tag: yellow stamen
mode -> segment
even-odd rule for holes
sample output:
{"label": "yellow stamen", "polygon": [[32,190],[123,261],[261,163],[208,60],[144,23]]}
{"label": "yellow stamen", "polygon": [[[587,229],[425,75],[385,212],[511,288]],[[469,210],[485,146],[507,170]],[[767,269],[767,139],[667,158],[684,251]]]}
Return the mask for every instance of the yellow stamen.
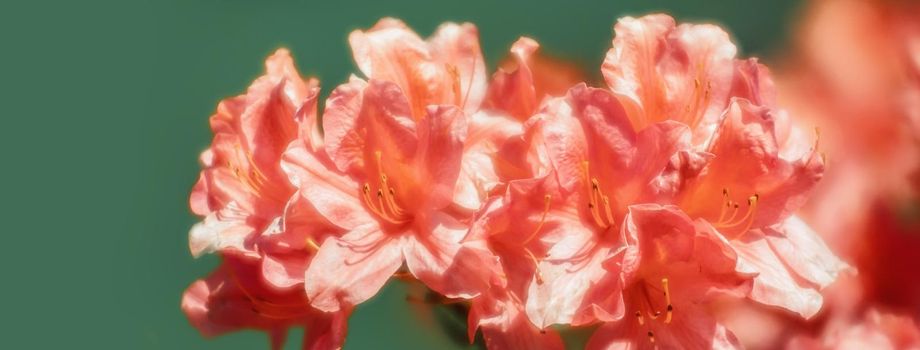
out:
{"label": "yellow stamen", "polygon": [[608,196],[604,195],[602,198],[603,204],[604,202],[604,207],[606,218],[608,222],[608,226],[612,226],[615,222],[612,213],[609,198]]}
{"label": "yellow stamen", "polygon": [[727,189],[723,188],[722,203],[725,205],[720,205],[721,207],[720,214],[718,220],[715,222],[722,222],[726,213],[726,209],[730,206],[730,202],[729,198],[728,191]]}
{"label": "yellow stamen", "polygon": [[316,241],[311,237],[308,236],[306,239],[306,243],[307,247],[314,251],[314,252],[319,250],[320,248]]}
{"label": "yellow stamen", "polygon": [[715,226],[720,227],[728,228],[735,227],[744,223],[748,223],[747,227],[750,227],[750,224],[752,224],[756,210],[759,199],[759,195],[756,194],[748,198],[748,209],[743,217],[733,220],[730,219],[720,223]]}
{"label": "yellow stamen", "polygon": [[371,189],[369,183],[365,183],[363,190],[365,202],[371,211],[378,216],[388,222],[395,224],[402,224],[407,222],[411,219],[405,213],[397,204],[395,200],[395,191],[388,183],[388,177],[384,171],[382,163],[382,153],[375,150],[374,154],[376,161],[380,185],[376,192],[377,200],[375,204],[370,194]]}
{"label": "yellow stamen", "polygon": [[641,312],[640,311],[636,311],[635,314],[636,317],[640,326],[643,325],[644,325],[644,319]]}
{"label": "yellow stamen", "polygon": [[670,296],[669,289],[668,279],[663,277],[662,282],[663,287],[665,300],[667,305],[666,308],[666,317],[664,323],[667,324],[671,323],[673,312],[673,307]]}

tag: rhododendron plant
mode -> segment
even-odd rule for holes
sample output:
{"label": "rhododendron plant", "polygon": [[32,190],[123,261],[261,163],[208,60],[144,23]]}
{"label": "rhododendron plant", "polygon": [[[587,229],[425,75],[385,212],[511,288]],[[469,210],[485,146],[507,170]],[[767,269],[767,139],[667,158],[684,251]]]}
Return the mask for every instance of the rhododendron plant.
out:
{"label": "rhododendron plant", "polygon": [[348,37],[359,72],[331,91],[320,110],[318,81],[300,77],[285,49],[268,58],[266,75],[256,80],[245,95],[222,102],[211,122],[215,140],[201,158],[204,169],[191,197],[192,210],[204,219],[189,232],[192,254],[218,253],[223,262],[209,278],[193,283],[183,298],[183,310],[204,335],[212,335],[244,327],[266,330],[277,348],[291,326],[307,327],[304,348],[338,348],[344,343],[347,318],[357,305],[373,297],[395,275],[420,282],[447,302],[466,305],[470,341],[480,332],[489,349],[562,349],[564,327],[596,326],[588,348],[738,348],[741,343],[711,309],[718,300],[745,300],[778,307],[809,319],[822,306],[821,292],[846,266],[796,214],[822,176],[825,167],[817,138],[802,130],[778,104],[771,73],[755,59],[739,60],[727,33],[715,25],[678,25],[666,14],[619,20],[612,48],[600,68],[607,86],[589,86],[581,67],[539,54],[537,41],[523,37],[512,45],[508,60],[489,78],[475,25],[446,23],[425,41],[399,20],[384,18],[369,30],[356,30]]}

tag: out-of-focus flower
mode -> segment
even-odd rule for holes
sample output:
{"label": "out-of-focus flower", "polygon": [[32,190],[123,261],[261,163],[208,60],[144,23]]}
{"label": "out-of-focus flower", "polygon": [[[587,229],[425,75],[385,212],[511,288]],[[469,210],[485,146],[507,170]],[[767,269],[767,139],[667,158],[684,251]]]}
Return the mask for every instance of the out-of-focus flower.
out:
{"label": "out-of-focus flower", "polygon": [[281,349],[287,337],[288,327],[301,326],[305,327],[304,349],[327,349],[340,348],[343,344],[347,327],[347,313],[323,313],[310,307],[302,289],[286,290],[279,290],[262,280],[260,266],[234,252],[225,254],[223,263],[207,278],[193,283],[183,295],[182,308],[193,325],[205,335],[212,336],[243,329],[256,329],[266,331],[270,336],[272,349]]}
{"label": "out-of-focus flower", "polygon": [[794,338],[787,344],[787,349],[794,350],[830,349],[843,350],[871,349],[888,350],[913,350],[920,349],[920,329],[911,318],[877,311],[879,310],[870,309],[860,318],[843,323],[833,324],[829,326],[820,334],[814,337],[802,335]]}
{"label": "out-of-focus flower", "polygon": [[257,328],[269,331],[275,348],[282,346],[287,328],[293,326],[311,326],[304,344],[308,348],[325,348],[338,346],[344,339],[347,312],[324,314],[310,309],[303,288],[303,274],[314,250],[309,243],[325,235],[324,224],[315,213],[296,205],[295,189],[279,165],[283,152],[300,134],[312,144],[317,143],[315,131],[318,83],[315,79],[303,80],[299,75],[288,52],[282,48],[266,60],[266,75],[257,79],[244,95],[222,101],[210,123],[215,136],[211,147],[202,154],[203,171],[192,192],[190,201],[193,212],[207,217],[191,229],[189,240],[193,255],[217,251],[224,257],[224,264],[206,280],[199,281],[190,286],[183,298],[183,310],[195,326],[205,335],[214,335],[241,328]]}
{"label": "out-of-focus flower", "polygon": [[852,237],[853,227],[863,227],[876,200],[901,201],[917,195],[916,189],[911,188],[911,178],[920,168],[920,45],[920,5],[909,1],[879,1],[835,0],[811,2],[795,37],[799,39],[794,52],[789,57],[779,76],[782,87],[779,99],[796,115],[798,124],[808,123],[821,128],[823,145],[831,164],[824,181],[803,214],[838,252],[849,258],[864,242]]}
{"label": "out-of-focus flower", "polygon": [[345,310],[373,296],[404,262],[412,274],[432,289],[450,298],[470,298],[487,289],[489,273],[481,273],[494,264],[490,252],[460,243],[467,230],[471,213],[458,207],[454,200],[468,130],[465,109],[475,110],[484,90],[477,87],[482,65],[473,25],[444,24],[427,44],[397,20],[384,19],[368,32],[355,31],[350,38],[359,67],[371,79],[367,82],[355,77],[335,90],[327,102],[323,116],[324,148],[331,165],[302,148],[294,147],[286,153],[284,166],[298,186],[301,198],[344,233],[321,242],[318,252],[305,273],[306,290],[313,306],[324,311]]}

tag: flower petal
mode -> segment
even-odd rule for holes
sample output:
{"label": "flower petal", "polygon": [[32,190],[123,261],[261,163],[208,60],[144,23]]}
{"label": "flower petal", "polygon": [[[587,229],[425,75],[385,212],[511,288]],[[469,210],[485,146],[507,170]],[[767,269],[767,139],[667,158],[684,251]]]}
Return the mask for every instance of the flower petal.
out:
{"label": "flower petal", "polygon": [[485,248],[470,243],[460,244],[469,228],[446,214],[435,211],[429,234],[418,237],[407,237],[403,250],[407,266],[411,273],[431,289],[450,298],[470,299],[488,289],[492,271],[497,270],[497,259]]}
{"label": "flower petal", "polygon": [[354,229],[340,238],[330,237],[325,240],[305,273],[305,289],[313,307],[321,311],[330,312],[349,310],[354,306],[373,297],[399,268],[403,260],[400,238],[387,237],[376,224],[368,224]]}
{"label": "flower petal", "polygon": [[467,125],[466,118],[462,111],[456,107],[444,105],[429,107],[427,116],[419,122],[419,149],[415,163],[416,171],[420,174],[415,178],[425,185],[419,187],[423,192],[418,198],[427,198],[425,205],[434,210],[442,209],[452,201],[456,183],[460,173],[465,141],[467,134]]}

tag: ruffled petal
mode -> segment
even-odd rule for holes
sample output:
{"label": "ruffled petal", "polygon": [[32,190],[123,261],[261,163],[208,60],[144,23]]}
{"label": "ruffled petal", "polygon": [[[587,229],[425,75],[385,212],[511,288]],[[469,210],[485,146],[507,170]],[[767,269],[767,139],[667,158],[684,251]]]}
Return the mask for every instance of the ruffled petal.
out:
{"label": "ruffled petal", "polygon": [[791,273],[782,261],[771,248],[767,240],[757,231],[750,231],[732,243],[739,255],[738,271],[744,273],[756,273],[758,277],[754,279],[753,288],[749,294],[749,298],[760,303],[782,307],[797,313],[806,318],[810,318],[819,311],[823,303],[823,299],[820,293],[808,285],[806,281]]}
{"label": "ruffled petal", "polygon": [[486,248],[469,243],[460,244],[469,228],[446,214],[435,212],[431,224],[430,233],[419,237],[407,237],[403,251],[409,271],[431,289],[450,298],[470,299],[488,289],[491,277],[497,269],[497,259]]}
{"label": "ruffled petal", "polygon": [[282,167],[288,175],[291,182],[299,188],[298,194],[316,210],[318,214],[330,222],[344,229],[349,230],[374,221],[358,197],[361,187],[349,177],[338,173],[328,162],[324,162],[314,154],[307,150],[304,144],[299,141],[291,144],[282,161]]}
{"label": "ruffled petal", "polygon": [[736,51],[727,34],[717,26],[684,24],[676,27],[674,19],[661,13],[638,18],[626,17],[619,20],[615,27],[616,35],[611,49],[607,54],[602,69],[605,79],[612,90],[624,98],[633,124],[640,128],[650,123],[668,119],[683,122],[694,130],[694,144],[701,145],[709,139],[726,104],[733,77],[733,61]]}
{"label": "ruffled petal", "polygon": [[403,263],[402,238],[386,236],[376,224],[368,224],[354,229],[340,238],[330,237],[325,240],[305,273],[305,289],[313,307],[322,311],[331,312],[342,310],[349,310],[354,306],[374,296]]}
{"label": "ruffled petal", "polygon": [[464,142],[467,136],[467,126],[466,117],[460,109],[452,106],[431,106],[428,111],[428,115],[420,121],[418,126],[419,132],[419,150],[415,163],[416,171],[420,174],[416,177],[423,185],[417,187],[422,191],[417,198],[428,198],[428,202],[423,205],[435,211],[441,209],[452,202],[455,186],[461,170],[461,165],[464,149]]}

